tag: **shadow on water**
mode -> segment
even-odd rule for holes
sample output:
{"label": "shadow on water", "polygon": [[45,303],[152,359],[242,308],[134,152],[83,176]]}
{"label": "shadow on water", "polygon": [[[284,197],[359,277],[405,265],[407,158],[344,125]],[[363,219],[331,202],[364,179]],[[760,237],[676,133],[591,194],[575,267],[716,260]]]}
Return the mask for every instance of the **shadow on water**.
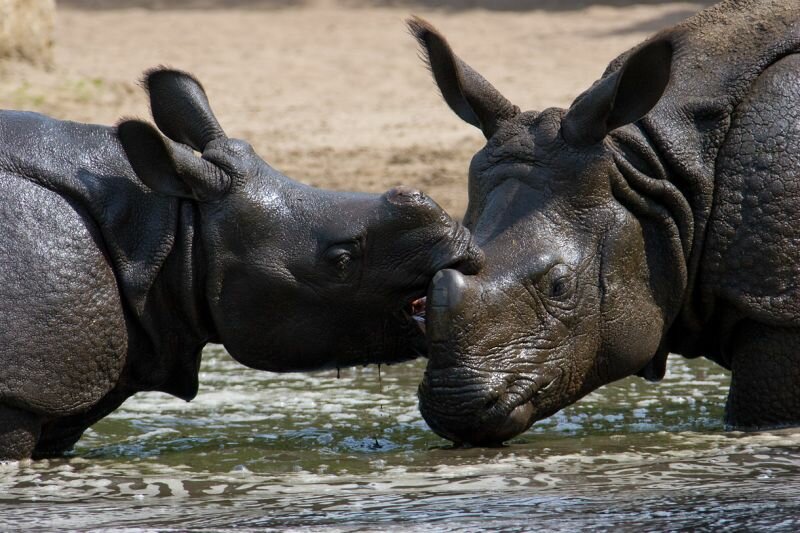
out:
{"label": "shadow on water", "polygon": [[[454,11],[480,9],[495,11],[531,11],[535,10],[558,11],[568,11],[584,9],[593,6],[625,7],[640,5],[654,5],[676,3],[676,0],[334,0],[327,2],[320,0],[57,0],[58,6],[89,10],[107,10],[137,8],[161,10],[173,10],[192,9],[192,10],[237,8],[242,9],[269,9],[327,5],[361,8],[390,7],[414,9],[440,9]],[[713,0],[686,0],[700,7],[714,3]]]}

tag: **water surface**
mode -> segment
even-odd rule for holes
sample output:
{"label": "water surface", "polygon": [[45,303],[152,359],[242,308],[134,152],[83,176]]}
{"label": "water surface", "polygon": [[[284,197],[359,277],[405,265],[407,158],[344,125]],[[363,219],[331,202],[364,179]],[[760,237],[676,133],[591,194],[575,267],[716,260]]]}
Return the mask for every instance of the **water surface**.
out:
{"label": "water surface", "polygon": [[406,530],[525,530],[574,531],[615,529],[645,531],[741,529],[798,531],[800,521],[800,431],[748,434],[724,432],[721,420],[729,376],[713,363],[671,356],[668,376],[658,385],[633,377],[599,391],[541,423],[500,449],[454,449],[427,429],[417,410],[415,393],[424,363],[344,370],[306,375],[279,375],[249,370],[233,362],[221,349],[206,350],[199,395],[191,404],[157,393],[139,394],[87,432],[70,458],[0,466],[0,531],[27,529],[234,530],[296,527],[307,531]]}

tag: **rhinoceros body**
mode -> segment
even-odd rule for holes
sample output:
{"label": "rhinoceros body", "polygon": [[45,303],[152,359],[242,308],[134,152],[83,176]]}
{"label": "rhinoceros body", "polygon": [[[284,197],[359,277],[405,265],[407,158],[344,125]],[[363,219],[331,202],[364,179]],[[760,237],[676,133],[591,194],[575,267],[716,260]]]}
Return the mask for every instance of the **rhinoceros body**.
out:
{"label": "rhinoceros body", "polygon": [[447,103],[461,118],[481,128],[489,141],[470,165],[470,203],[464,220],[487,256],[484,270],[472,277],[446,270],[435,277],[428,299],[429,365],[420,390],[420,408],[436,432],[456,441],[488,443],[506,440],[607,382],[634,374],[656,380],[663,376],[668,352],[708,357],[733,371],[725,419],[731,427],[750,429],[800,424],[800,107],[800,7],[794,0],[727,0],[659,34],[614,60],[598,81],[567,108],[522,113],[452,52],[443,37],[422,20],[411,21]]}
{"label": "rhinoceros body", "polygon": [[471,245],[469,233],[421,192],[400,186],[380,195],[324,191],[295,182],[266,164],[245,142],[227,138],[213,116],[201,85],[187,73],[162,69],[150,72],[146,79],[155,121],[167,138],[145,122],[125,121],[115,128],[62,121],[27,112],[0,111],[0,441],[0,460],[57,454],[70,448],[86,428],[140,390],[164,391],[189,401],[197,392],[201,349],[208,342],[223,343],[235,359],[251,367],[276,371],[295,371],[408,359],[424,352],[424,337],[408,313],[437,269],[449,265],[474,272],[480,253]]}

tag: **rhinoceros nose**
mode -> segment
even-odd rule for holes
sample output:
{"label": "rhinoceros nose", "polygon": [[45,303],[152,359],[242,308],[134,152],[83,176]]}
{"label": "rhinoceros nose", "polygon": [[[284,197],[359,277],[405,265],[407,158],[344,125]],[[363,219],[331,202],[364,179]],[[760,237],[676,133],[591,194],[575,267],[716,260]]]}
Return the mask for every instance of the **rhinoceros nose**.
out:
{"label": "rhinoceros nose", "polygon": [[430,341],[445,341],[450,338],[453,320],[457,317],[463,320],[465,309],[465,296],[468,289],[466,277],[457,270],[445,269],[436,273],[433,278],[428,290],[426,318],[426,332]]}

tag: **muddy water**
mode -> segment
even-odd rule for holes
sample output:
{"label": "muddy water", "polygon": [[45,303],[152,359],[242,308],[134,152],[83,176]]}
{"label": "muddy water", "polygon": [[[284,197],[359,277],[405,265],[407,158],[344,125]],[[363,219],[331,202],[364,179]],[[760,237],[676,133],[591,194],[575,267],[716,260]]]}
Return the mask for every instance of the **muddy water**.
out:
{"label": "muddy water", "polygon": [[657,386],[635,378],[610,386],[542,423],[501,449],[447,449],[447,443],[429,432],[416,410],[415,389],[423,368],[421,363],[377,369],[373,367],[310,375],[276,375],[243,369],[218,350],[208,350],[203,364],[199,397],[189,404],[158,394],[141,394],[86,433],[71,458],[32,463],[0,465],[0,531],[23,529],[147,530],[299,528],[305,530],[530,530],[573,531],[591,529],[654,530],[742,528],[794,531],[800,529],[800,431],[756,434],[724,433],[720,420],[729,376],[711,363],[673,358],[667,379]]}

